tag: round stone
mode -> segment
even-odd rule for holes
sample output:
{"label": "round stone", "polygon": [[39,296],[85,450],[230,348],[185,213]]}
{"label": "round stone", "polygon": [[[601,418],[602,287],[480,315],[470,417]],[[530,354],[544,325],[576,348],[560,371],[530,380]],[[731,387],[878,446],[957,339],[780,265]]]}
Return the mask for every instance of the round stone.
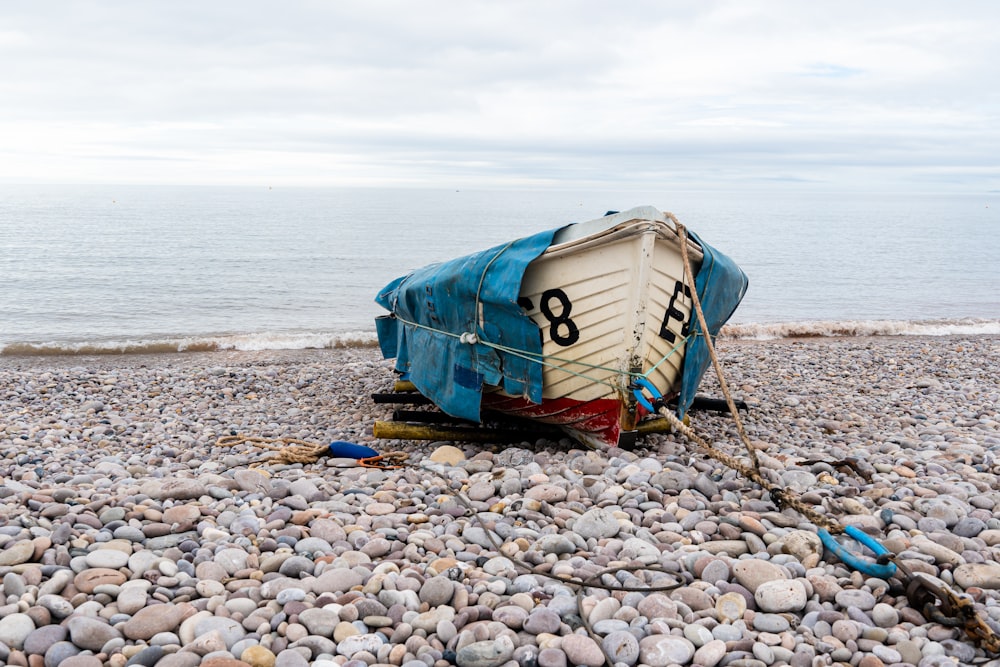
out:
{"label": "round stone", "polygon": [[35,629],[35,624],[31,617],[23,613],[12,613],[0,619],[0,642],[13,649],[19,649],[23,648],[25,640]]}
{"label": "round stone", "polygon": [[240,660],[248,664],[252,667],[275,667],[276,661],[276,656],[272,651],[265,647],[258,645],[254,645],[243,650],[239,657]]}
{"label": "round stone", "polygon": [[634,635],[626,630],[619,630],[608,633],[602,640],[601,647],[604,652],[613,662],[631,666],[636,664],[639,658],[640,650],[638,641]]}
{"label": "round stone", "polygon": [[596,507],[584,512],[572,525],[572,530],[585,539],[590,538],[600,539],[613,537],[618,534],[621,528],[619,522],[611,512],[601,507]]}
{"label": "round stone", "polygon": [[845,589],[836,594],[835,599],[837,604],[845,609],[852,607],[865,611],[870,611],[875,607],[877,600],[870,592],[858,589]]}
{"label": "round stone", "polygon": [[113,548],[102,548],[89,552],[85,558],[87,565],[92,568],[100,568],[117,569],[127,566],[129,559],[129,554],[123,552]]}
{"label": "round stone", "polygon": [[430,461],[450,466],[456,466],[465,459],[464,453],[456,447],[449,445],[443,445],[435,449],[428,458]]}
{"label": "round stone", "polygon": [[960,565],[954,569],[953,575],[955,583],[964,588],[976,587],[986,589],[1000,589],[1000,564],[993,562],[986,562],[982,563],[972,563]]}
{"label": "round stone", "polygon": [[544,648],[538,652],[537,663],[539,667],[567,667],[567,659],[566,655],[561,649],[551,648]]}
{"label": "round stone", "polygon": [[666,667],[672,664],[684,665],[690,661],[695,652],[695,647],[688,639],[671,635],[650,635],[640,640],[640,661],[650,667]]}
{"label": "round stone", "polygon": [[738,583],[742,585],[752,593],[756,592],[758,587],[766,582],[773,582],[777,580],[783,580],[788,578],[786,570],[780,566],[770,562],[755,558],[738,560],[732,567],[733,575]]}
{"label": "round stone", "polygon": [[350,658],[361,652],[366,652],[373,655],[377,655],[379,648],[385,641],[382,635],[378,634],[360,634],[347,637],[337,644],[337,653]]}
{"label": "round stone", "polygon": [[719,639],[715,639],[698,648],[694,655],[693,660],[694,664],[702,665],[704,667],[715,667],[725,656],[727,652],[726,642]]}
{"label": "round stone", "polygon": [[805,607],[807,600],[805,587],[800,580],[778,580],[761,583],[754,594],[754,598],[760,610],[766,612],[779,613],[800,611]]}
{"label": "round stone", "polygon": [[35,550],[35,546],[33,542],[29,540],[23,540],[0,550],[0,566],[9,566],[18,565],[27,562],[33,557]]}
{"label": "round stone", "polygon": [[705,626],[695,623],[690,623],[685,626],[683,632],[685,637],[697,648],[702,646],[713,639],[711,631]]}
{"label": "round stone", "polygon": [[545,633],[550,634],[554,634],[558,632],[562,624],[562,620],[558,613],[544,607],[538,607],[533,610],[523,622],[523,630],[531,634],[537,635]]}
{"label": "round stone", "polygon": [[570,663],[574,665],[582,665],[586,667],[599,667],[604,664],[605,657],[602,648],[590,636],[574,634],[563,638],[561,647]]}
{"label": "round stone", "polygon": [[515,648],[512,640],[506,636],[501,636],[495,640],[486,640],[472,643],[459,649],[456,655],[456,666],[461,667],[496,667],[508,661],[513,655]]}
{"label": "round stone", "polygon": [[779,614],[759,613],[754,616],[753,623],[754,629],[761,632],[767,632],[775,634],[779,634],[790,629],[789,619]]}
{"label": "round stone", "polygon": [[451,601],[455,591],[455,583],[450,579],[443,576],[434,576],[425,580],[421,586],[418,595],[421,602],[426,602],[430,607],[434,607],[447,604]]}
{"label": "round stone", "polygon": [[721,622],[733,622],[742,618],[747,610],[747,603],[745,597],[735,592],[730,592],[722,595],[717,599],[715,606],[716,612],[718,617]]}
{"label": "round stone", "polygon": [[899,613],[894,607],[885,603],[877,603],[871,611],[871,617],[877,626],[883,628],[891,628],[899,623]]}

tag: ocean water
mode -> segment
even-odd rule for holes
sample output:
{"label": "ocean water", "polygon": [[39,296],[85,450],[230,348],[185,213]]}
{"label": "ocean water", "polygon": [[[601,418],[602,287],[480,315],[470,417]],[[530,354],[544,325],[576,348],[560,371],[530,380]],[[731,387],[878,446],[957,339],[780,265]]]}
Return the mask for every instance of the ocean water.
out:
{"label": "ocean water", "polygon": [[799,335],[1000,334],[1000,196],[972,195],[747,192],[475,191],[436,189],[383,189],[0,185],[0,354],[76,354],[231,349],[289,349],[373,344],[375,317],[383,312],[372,300],[382,285],[416,267],[486,248],[523,235],[645,204],[668,210],[707,241],[736,260],[750,277],[750,290],[724,335],[757,338]]}

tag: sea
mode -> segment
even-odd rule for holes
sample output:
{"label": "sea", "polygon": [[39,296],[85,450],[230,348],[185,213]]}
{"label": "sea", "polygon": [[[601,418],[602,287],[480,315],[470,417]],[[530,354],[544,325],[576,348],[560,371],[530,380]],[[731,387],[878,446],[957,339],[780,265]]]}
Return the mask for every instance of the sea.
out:
{"label": "sea", "polygon": [[614,191],[573,189],[479,190],[437,188],[355,188],[63,185],[0,185],[0,355],[73,355],[326,348],[375,345],[374,318],[384,312],[372,299],[384,285],[415,268],[483,249],[536,232],[602,216],[605,212],[647,205],[670,211],[703,239],[734,259],[750,278],[750,289],[722,336],[761,339],[803,336],[868,336],[1000,334],[1000,194],[838,193],[773,189],[766,191]]}

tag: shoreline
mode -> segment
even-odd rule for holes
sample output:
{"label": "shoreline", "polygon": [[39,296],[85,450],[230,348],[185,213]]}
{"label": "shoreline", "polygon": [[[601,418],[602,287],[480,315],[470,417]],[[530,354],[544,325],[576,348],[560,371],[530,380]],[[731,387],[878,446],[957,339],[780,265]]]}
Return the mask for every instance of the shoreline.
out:
{"label": "shoreline", "polygon": [[[392,410],[372,403],[369,394],[388,390],[395,376],[376,348],[69,357],[0,357],[0,661],[25,666],[33,655],[70,667],[122,667],[130,659],[157,666],[397,667],[600,667],[609,653],[622,665],[772,666],[847,663],[860,667],[969,664],[988,657],[958,629],[931,622],[911,606],[899,582],[854,573],[820,546],[813,526],[790,510],[779,511],[758,488],[696,452],[677,434],[648,435],[635,450],[588,451],[565,438],[499,446],[373,440],[370,425]],[[719,341],[720,358],[734,397],[749,403],[745,422],[767,475],[817,509],[873,535],[913,568],[970,595],[984,619],[1000,628],[1000,467],[1000,335]],[[251,467],[268,453],[250,444],[224,448],[218,440],[232,433],[324,443],[343,440],[411,455],[403,470],[373,470],[328,457],[315,463]],[[575,587],[548,577],[587,578],[603,567],[626,568],[610,581],[639,588],[677,583],[670,591],[646,593]],[[741,457],[729,416],[697,412],[691,420],[699,433]],[[710,368],[699,393],[718,396]],[[498,550],[485,529],[503,540]]]}
{"label": "shoreline", "polygon": [[[59,354],[0,354],[0,368],[30,364],[59,366],[70,365],[103,365],[107,363],[131,366],[154,364],[161,360],[176,359],[186,363],[208,363],[212,360],[263,362],[268,361],[279,363],[284,361],[301,362],[342,354],[370,354],[382,360],[376,340],[357,344],[339,344],[333,347],[318,347],[283,349],[257,349],[251,350],[231,349],[162,351],[158,352],[126,352],[114,351],[86,354],[71,353]],[[716,342],[717,348],[763,345],[779,346],[800,343],[842,344],[849,345],[862,343],[873,344],[914,341],[943,342],[958,340],[1000,340],[999,333],[958,333],[943,335],[905,334],[822,335],[818,334],[790,335],[777,338],[743,338],[720,336]]]}
{"label": "shoreline", "polygon": [[[7,340],[0,343],[0,359],[7,357],[59,356],[80,357],[149,355],[164,354],[192,354],[200,352],[326,350],[379,348],[375,330],[331,331],[264,331],[255,332],[149,336],[138,335],[100,336],[84,339],[63,338],[56,340]],[[719,337],[720,341],[788,340],[802,338],[937,337],[1000,335],[1000,319],[992,318],[961,317],[917,320],[819,320],[731,323],[724,325]]]}

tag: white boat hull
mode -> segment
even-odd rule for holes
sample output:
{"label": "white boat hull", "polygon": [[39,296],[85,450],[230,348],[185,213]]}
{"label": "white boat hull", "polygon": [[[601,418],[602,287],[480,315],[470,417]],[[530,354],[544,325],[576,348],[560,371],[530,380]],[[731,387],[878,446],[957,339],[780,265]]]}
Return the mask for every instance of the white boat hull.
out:
{"label": "white boat hull", "polygon": [[[666,396],[676,393],[679,386],[692,303],[673,222],[653,208],[644,208],[566,229],[571,233],[557,235],[551,247],[529,265],[522,280],[519,303],[540,328],[544,360],[542,404],[533,404],[514,397],[484,396],[485,407],[559,425],[579,439],[598,445],[614,445],[634,431],[641,412],[630,389],[633,376],[643,375]],[[700,247],[689,242],[691,262],[701,262]],[[588,235],[586,226],[602,222],[602,228]]]}

